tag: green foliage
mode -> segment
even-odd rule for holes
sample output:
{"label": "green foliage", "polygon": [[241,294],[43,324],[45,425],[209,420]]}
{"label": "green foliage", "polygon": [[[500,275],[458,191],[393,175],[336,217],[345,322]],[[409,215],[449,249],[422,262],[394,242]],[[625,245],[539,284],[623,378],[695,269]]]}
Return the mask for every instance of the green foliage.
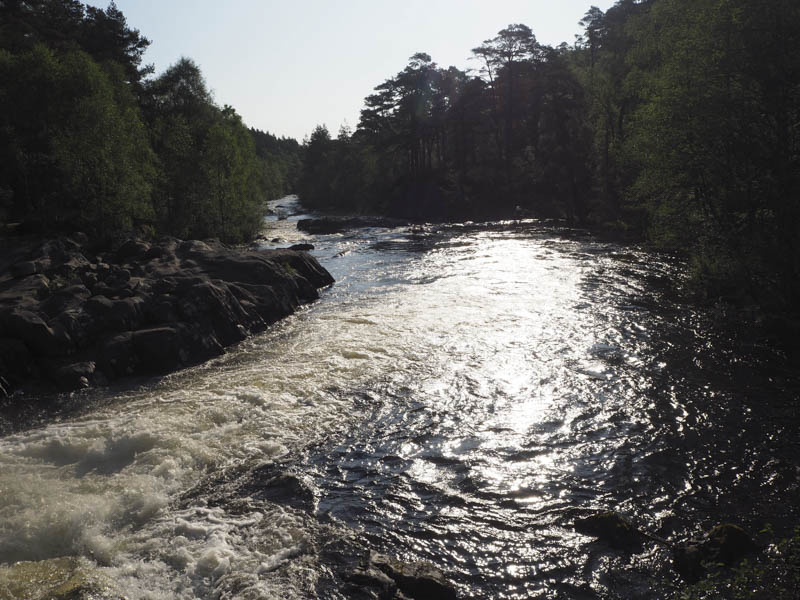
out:
{"label": "green foliage", "polygon": [[484,80],[453,68],[440,69],[426,53],[414,54],[405,69],[375,88],[375,93],[367,97],[357,132],[343,132],[333,141],[326,129],[318,128],[306,143],[301,192],[304,201],[314,206],[340,210],[379,211],[416,218],[454,218],[514,215],[515,205],[548,216],[561,216],[582,222],[586,215],[586,198],[590,183],[587,129],[582,121],[583,92],[568,67],[563,52],[539,46],[528,27],[513,24],[475,51],[484,63]]}
{"label": "green foliage", "polygon": [[302,164],[300,144],[293,138],[278,138],[272,134],[255,129],[249,129],[255,143],[256,153],[261,163],[262,184],[266,198],[273,199],[282,197],[297,189]]}
{"label": "green foliage", "polygon": [[741,0],[665,0],[653,3],[648,19],[638,34],[641,48],[653,66],[645,75],[647,94],[636,116],[630,154],[637,157],[638,178],[631,188],[631,198],[648,210],[652,238],[660,245],[690,249],[700,279],[708,292],[723,295],[746,295],[762,303],[789,304],[800,292],[797,282],[800,257],[796,241],[799,232],[800,152],[797,141],[800,130],[800,61],[793,49],[800,38],[800,5],[783,1],[754,3]]}
{"label": "green foliage", "polygon": [[330,209],[334,207],[338,210],[349,212],[359,212],[367,208],[372,186],[376,179],[376,157],[370,147],[354,139],[346,128],[342,128],[336,140],[332,139],[329,132],[325,126],[317,126],[305,144],[303,170],[299,183],[298,190],[305,203],[312,207]]}
{"label": "green foliage", "polygon": [[232,108],[216,106],[197,65],[184,57],[154,80],[144,80],[153,69],[141,66],[141,58],[150,42],[128,26],[124,16],[112,2],[106,10],[85,6],[76,0],[29,0],[0,2],[0,220],[21,221],[46,232],[80,229],[101,240],[131,233],[168,233],[185,237],[217,237],[230,242],[242,242],[254,236],[261,224],[263,199],[288,192],[299,172],[300,148],[295,140],[277,140],[273,148],[267,134],[248,130]]}
{"label": "green foliage", "polygon": [[129,229],[136,223],[150,217],[149,197],[153,168],[153,159],[135,101],[116,71],[105,72],[85,53],[77,49],[58,55],[41,45],[17,55],[3,54],[0,58],[0,71],[6,84],[0,97],[2,128],[5,133],[3,147],[3,178],[13,193],[13,203],[6,212],[17,217],[37,219],[46,229],[60,229],[68,226],[79,227],[102,237],[120,228]]}
{"label": "green foliage", "polygon": [[732,570],[717,569],[707,578],[694,585],[682,585],[676,590],[675,597],[684,600],[715,600],[723,598],[727,600],[794,600],[800,596],[800,527],[791,537],[780,540],[770,546],[761,557],[751,560],[746,560]]}

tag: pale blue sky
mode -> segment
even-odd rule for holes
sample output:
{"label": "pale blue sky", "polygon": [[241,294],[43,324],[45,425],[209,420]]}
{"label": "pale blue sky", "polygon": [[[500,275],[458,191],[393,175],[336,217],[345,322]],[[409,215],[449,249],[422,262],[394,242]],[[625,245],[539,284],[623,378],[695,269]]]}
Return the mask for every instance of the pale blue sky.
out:
{"label": "pale blue sky", "polygon": [[[580,29],[578,22],[592,4],[606,10],[614,0],[408,0],[389,2],[378,0],[296,0],[292,1],[254,0],[116,0],[117,6],[126,16],[130,26],[138,29],[153,42],[144,59],[160,72],[184,55],[191,58],[200,66],[217,102],[234,106],[248,125],[301,140],[318,124],[326,124],[334,136],[344,121],[355,129],[364,98],[374,87],[406,67],[408,57],[417,52],[427,52],[440,66],[477,67],[469,58],[471,50],[512,22],[529,25],[541,43],[556,45],[564,41],[571,44]],[[106,0],[90,0],[89,4],[106,7]]]}

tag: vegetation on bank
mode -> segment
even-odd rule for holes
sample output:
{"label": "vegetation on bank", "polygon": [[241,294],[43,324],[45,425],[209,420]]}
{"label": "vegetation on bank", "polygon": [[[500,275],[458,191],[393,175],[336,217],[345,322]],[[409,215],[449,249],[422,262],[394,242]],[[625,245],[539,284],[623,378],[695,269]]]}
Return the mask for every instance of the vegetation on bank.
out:
{"label": "vegetation on bank", "polygon": [[128,24],[113,2],[105,10],[86,6],[76,0],[6,0],[0,6],[0,223],[22,222],[26,229],[48,234],[79,229],[100,241],[132,233],[161,233],[190,238],[217,237],[225,241],[240,242],[253,236],[261,224],[264,200],[288,193],[299,170],[301,149],[298,142],[247,128],[232,106],[217,106],[196,63],[185,57],[154,78],[151,66],[141,66],[142,56],[150,42]]}
{"label": "vegetation on bank", "polygon": [[709,565],[712,571],[710,576],[694,584],[683,584],[676,588],[674,597],[683,600],[715,600],[721,598],[728,600],[794,600],[800,596],[800,528],[797,528],[792,536],[774,541],[760,556],[743,561],[732,569],[727,569],[720,565]]}
{"label": "vegetation on bank", "polygon": [[381,84],[366,99],[356,131],[341,130],[336,138],[322,125],[308,138],[299,190],[305,204],[330,210],[373,212],[428,219],[507,217],[523,214],[562,218],[649,240],[655,247],[688,254],[698,290],[708,297],[749,301],[775,311],[790,309],[800,302],[800,119],[800,4],[791,0],[620,0],[606,12],[592,6],[581,21],[584,31],[574,44],[551,47],[539,43],[529,27],[514,23],[472,50],[475,67],[471,72],[439,67],[426,53],[415,54],[404,69]]}

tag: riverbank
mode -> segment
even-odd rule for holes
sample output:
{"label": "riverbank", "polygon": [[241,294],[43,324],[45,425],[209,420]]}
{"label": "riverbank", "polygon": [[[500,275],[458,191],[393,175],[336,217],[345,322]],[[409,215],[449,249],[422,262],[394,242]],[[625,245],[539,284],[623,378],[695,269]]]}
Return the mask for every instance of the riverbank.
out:
{"label": "riverbank", "polygon": [[110,251],[96,252],[83,234],[53,239],[7,238],[0,240],[0,397],[6,407],[15,402],[15,396],[81,389],[129,376],[162,374],[218,356],[228,347],[295,311],[300,305],[318,299],[318,290],[333,283],[333,277],[307,252],[292,250],[257,250],[231,247],[219,242],[166,238],[154,243],[131,239]]}

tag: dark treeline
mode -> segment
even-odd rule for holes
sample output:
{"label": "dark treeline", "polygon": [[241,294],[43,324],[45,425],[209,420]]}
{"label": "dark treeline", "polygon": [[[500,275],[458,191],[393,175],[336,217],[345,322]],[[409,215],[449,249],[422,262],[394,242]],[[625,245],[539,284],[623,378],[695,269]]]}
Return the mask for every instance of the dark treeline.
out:
{"label": "dark treeline", "polygon": [[131,232],[142,234],[168,233],[182,237],[216,237],[233,242],[245,241],[260,228],[264,200],[286,193],[298,175],[301,149],[297,142],[247,128],[233,107],[216,105],[197,64],[185,57],[156,77],[140,61],[150,42],[128,24],[113,2],[105,10],[86,6],[76,0],[1,0],[0,13],[0,222],[23,222],[26,228],[47,233],[79,229],[102,241]]}
{"label": "dark treeline", "polygon": [[639,239],[646,238],[659,248],[684,252],[690,257],[697,289],[708,296],[754,300],[766,308],[784,309],[800,303],[800,52],[800,3],[793,0],[620,0],[605,13],[593,6],[580,22],[585,30],[572,46],[551,47],[540,44],[526,25],[511,25],[471,51],[477,68],[471,73],[438,66],[424,53],[415,54],[404,69],[378,86],[366,99],[356,131],[341,130],[334,139],[325,127],[318,127],[306,142],[304,168],[299,188],[303,202],[323,209],[385,213],[425,219],[508,217],[523,214],[566,219],[574,223],[606,228]]}

